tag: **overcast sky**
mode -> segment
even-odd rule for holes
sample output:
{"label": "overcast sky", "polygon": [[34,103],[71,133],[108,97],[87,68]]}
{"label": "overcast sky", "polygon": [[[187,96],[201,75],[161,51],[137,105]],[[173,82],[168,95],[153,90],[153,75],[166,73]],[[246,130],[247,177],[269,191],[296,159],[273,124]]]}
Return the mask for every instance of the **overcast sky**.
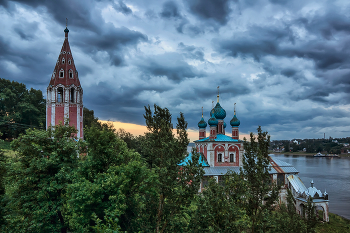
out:
{"label": "overcast sky", "polygon": [[254,132],[259,125],[275,139],[309,138],[336,137],[350,137],[350,1],[259,0],[195,0],[173,1],[150,0],[144,1],[82,0],[26,0],[14,1],[0,0],[1,31],[0,36],[0,77],[21,82],[30,87],[42,90],[46,99],[46,90],[64,39],[65,21],[68,17],[69,41],[84,93],[84,106],[93,110],[99,119],[146,125],[143,117],[144,106],[156,104],[169,108],[174,118],[183,112],[191,130],[197,130],[197,124],[201,117],[201,107],[204,107],[204,118],[208,121],[212,100],[216,102],[217,86],[220,86],[220,104],[227,111],[226,124],[231,120],[235,102],[238,116],[241,122],[240,130],[242,134]]}

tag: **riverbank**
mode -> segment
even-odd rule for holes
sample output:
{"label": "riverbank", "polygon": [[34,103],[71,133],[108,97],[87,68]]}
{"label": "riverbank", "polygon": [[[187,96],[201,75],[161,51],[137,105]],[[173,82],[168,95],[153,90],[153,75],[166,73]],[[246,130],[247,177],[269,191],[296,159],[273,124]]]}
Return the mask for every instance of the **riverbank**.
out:
{"label": "riverbank", "polygon": [[[282,155],[292,155],[307,156],[312,156],[316,154],[314,153],[298,152],[279,152],[281,153],[277,152],[269,151],[269,154]],[[339,157],[350,157],[350,154],[339,154]]]}
{"label": "riverbank", "polygon": [[336,214],[330,213],[329,214],[329,222],[327,223],[318,223],[316,227],[316,233],[328,233],[330,232],[335,233],[339,233],[350,232],[350,220]]}

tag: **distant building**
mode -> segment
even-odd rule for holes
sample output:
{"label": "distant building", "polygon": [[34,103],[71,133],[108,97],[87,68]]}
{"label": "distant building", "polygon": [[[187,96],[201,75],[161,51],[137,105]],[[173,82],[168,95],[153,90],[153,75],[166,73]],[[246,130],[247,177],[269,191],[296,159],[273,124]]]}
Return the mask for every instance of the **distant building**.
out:
{"label": "distant building", "polygon": [[46,117],[46,128],[60,124],[64,124],[69,119],[69,125],[73,126],[78,130],[77,137],[79,138],[83,138],[83,90],[80,83],[72,54],[68,40],[68,28],[66,27],[64,31],[65,33],[65,39],[59,55],[52,75],[47,90]]}

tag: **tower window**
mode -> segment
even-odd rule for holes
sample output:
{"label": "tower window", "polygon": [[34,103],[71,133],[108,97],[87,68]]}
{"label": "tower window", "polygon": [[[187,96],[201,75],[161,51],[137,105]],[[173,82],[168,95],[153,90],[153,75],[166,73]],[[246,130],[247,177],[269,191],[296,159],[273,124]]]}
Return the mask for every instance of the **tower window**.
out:
{"label": "tower window", "polygon": [[62,103],[63,101],[63,88],[61,87],[60,86],[57,90],[57,102]]}
{"label": "tower window", "polygon": [[65,62],[65,59],[63,57],[62,59],[62,64],[66,63]]}
{"label": "tower window", "polygon": [[71,64],[71,60],[69,58],[68,63],[70,66]]}
{"label": "tower window", "polygon": [[73,71],[71,70],[69,70],[69,78],[73,78]]}
{"label": "tower window", "polygon": [[63,78],[64,76],[64,72],[62,68],[60,71],[60,76],[58,77]]}
{"label": "tower window", "polygon": [[231,153],[230,156],[230,162],[234,162],[234,154]]}
{"label": "tower window", "polygon": [[218,162],[222,162],[222,154],[220,152],[218,155]]}
{"label": "tower window", "polygon": [[74,103],[74,99],[75,89],[73,88],[71,88],[70,95],[70,99],[72,103]]}

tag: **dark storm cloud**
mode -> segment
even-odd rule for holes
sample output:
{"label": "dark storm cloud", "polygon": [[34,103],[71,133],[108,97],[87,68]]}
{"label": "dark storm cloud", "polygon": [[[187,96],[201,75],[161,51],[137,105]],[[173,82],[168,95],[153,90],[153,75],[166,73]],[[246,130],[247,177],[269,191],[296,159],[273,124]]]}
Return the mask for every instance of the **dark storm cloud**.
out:
{"label": "dark storm cloud", "polygon": [[197,16],[201,19],[208,20],[212,20],[222,25],[226,24],[231,10],[229,6],[229,0],[190,0],[185,2],[189,5],[190,10],[193,14]]}
{"label": "dark storm cloud", "polygon": [[181,59],[181,57],[174,53],[166,53],[168,54],[159,55],[151,57],[145,62],[139,63],[139,66],[144,74],[151,76],[164,76],[168,79],[176,83],[180,82],[184,79],[188,78],[192,78],[205,75],[204,73],[199,71],[194,67],[190,65]]}
{"label": "dark storm cloud", "polygon": [[173,18],[182,18],[182,17],[179,11],[178,7],[175,2],[171,1],[168,1],[163,4],[162,11],[160,14],[161,17],[164,18],[168,18],[166,19]]}
{"label": "dark storm cloud", "polygon": [[180,42],[178,45],[178,50],[182,51],[185,57],[187,58],[194,59],[202,61],[204,61],[204,55],[203,48],[198,48],[192,45],[192,46],[185,45],[183,42]]}
{"label": "dark storm cloud", "polygon": [[[105,30],[98,34],[91,32],[89,36],[81,35],[80,39],[75,43],[83,50],[95,56],[97,52],[102,51],[107,52],[110,58],[110,63],[115,66],[125,65],[124,62],[124,56],[125,50],[129,47],[135,47],[138,43],[142,41],[144,42],[148,40],[147,36],[139,32],[135,31],[129,29],[124,27],[120,28],[116,28],[111,24],[107,26],[109,30],[105,29]],[[97,61],[97,57],[93,58]]]}
{"label": "dark storm cloud", "polygon": [[118,1],[118,4],[113,4],[114,9],[126,15],[132,14],[132,10],[122,1]]}

